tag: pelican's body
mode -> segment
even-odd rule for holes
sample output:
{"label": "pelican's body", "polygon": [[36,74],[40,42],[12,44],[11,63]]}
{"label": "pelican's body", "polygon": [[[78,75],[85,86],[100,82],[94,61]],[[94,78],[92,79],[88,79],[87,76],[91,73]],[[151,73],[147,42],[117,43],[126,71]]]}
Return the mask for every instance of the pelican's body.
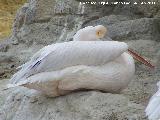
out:
{"label": "pelican's body", "polygon": [[157,83],[158,89],[158,90],[151,98],[147,107],[145,111],[147,116],[148,116],[149,120],[160,120],[160,82]]}
{"label": "pelican's body", "polygon": [[[14,86],[24,86],[29,88],[38,90],[50,96],[57,96],[66,94],[74,90],[81,89],[95,89],[104,91],[109,92],[118,92],[126,87],[133,76],[135,72],[135,66],[133,58],[127,52],[128,48],[127,44],[123,42],[111,41],[96,41],[97,38],[92,42],[93,36],[88,38],[89,41],[84,41],[80,39],[81,36],[78,37],[74,36],[75,41],[53,44],[45,47],[38,52],[32,57],[30,61],[25,64],[21,66],[21,70],[14,75],[11,80],[11,84]],[[100,31],[99,35],[103,36]]]}

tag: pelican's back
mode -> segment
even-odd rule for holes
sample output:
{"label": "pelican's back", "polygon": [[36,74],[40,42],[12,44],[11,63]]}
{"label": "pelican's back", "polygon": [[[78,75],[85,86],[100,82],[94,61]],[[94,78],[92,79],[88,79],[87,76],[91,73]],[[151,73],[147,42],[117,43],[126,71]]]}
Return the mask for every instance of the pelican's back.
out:
{"label": "pelican's back", "polygon": [[60,43],[52,45],[51,45],[42,50],[41,51],[41,52],[32,59],[26,64],[22,67],[23,68],[12,77],[11,82],[12,84],[16,84],[18,82],[23,78],[25,78],[38,73],[51,71],[55,71],[63,69],[67,67],[69,67],[77,65],[84,65],[93,66],[102,65],[118,57],[124,52],[128,49],[128,48],[127,44],[123,42],[111,41],[73,41],[69,42]]}

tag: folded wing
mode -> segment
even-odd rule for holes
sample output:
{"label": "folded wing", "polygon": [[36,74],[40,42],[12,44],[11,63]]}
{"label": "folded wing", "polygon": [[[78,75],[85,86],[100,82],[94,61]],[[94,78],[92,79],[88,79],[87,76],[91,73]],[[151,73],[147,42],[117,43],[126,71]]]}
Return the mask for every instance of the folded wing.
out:
{"label": "folded wing", "polygon": [[54,44],[47,46],[43,48],[32,57],[30,61],[25,64],[21,66],[21,70],[14,74],[12,78],[11,79],[11,84],[15,84],[22,80],[22,77],[24,81],[24,79],[32,75],[43,72],[55,71],[63,69],[69,67],[79,65],[96,66],[106,64],[106,63],[115,59],[120,56],[123,52],[127,51],[128,47],[126,43],[122,42],[112,41],[70,41],[72,42],[67,42]]}

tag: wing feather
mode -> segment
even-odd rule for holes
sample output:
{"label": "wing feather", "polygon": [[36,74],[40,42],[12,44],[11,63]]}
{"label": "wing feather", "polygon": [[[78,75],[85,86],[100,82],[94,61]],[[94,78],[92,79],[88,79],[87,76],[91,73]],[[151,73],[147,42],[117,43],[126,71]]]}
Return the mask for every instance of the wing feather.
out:
{"label": "wing feather", "polygon": [[69,42],[59,43],[45,47],[33,56],[29,62],[23,66],[22,65],[22,69],[18,72],[11,78],[11,82],[12,84],[16,84],[17,82],[21,81],[22,78],[26,78],[32,75],[42,72],[56,71],[59,70],[69,67],[77,65],[83,65],[94,66],[101,65],[113,60],[118,57],[124,52],[128,49],[128,48],[127,44],[123,42],[111,41],[73,41]]}

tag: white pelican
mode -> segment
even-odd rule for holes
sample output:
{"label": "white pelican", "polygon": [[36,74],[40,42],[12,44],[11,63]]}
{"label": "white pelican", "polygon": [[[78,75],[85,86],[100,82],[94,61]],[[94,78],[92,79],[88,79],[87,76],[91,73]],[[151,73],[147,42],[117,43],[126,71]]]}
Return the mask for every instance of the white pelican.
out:
{"label": "white pelican", "polygon": [[151,98],[147,107],[145,111],[147,116],[148,116],[149,120],[160,120],[160,82],[157,83],[158,89],[158,90]]}
{"label": "white pelican", "polygon": [[[132,56],[127,53],[128,49],[128,45],[124,42],[112,41],[100,41],[100,38],[103,38],[107,30],[104,26],[100,25],[93,27],[94,26],[89,26],[78,31],[74,36],[71,42],[58,43],[46,46],[36,53],[30,60],[30,61],[20,66],[21,70],[14,74],[10,82],[9,86],[22,86],[41,91],[45,94],[53,97],[66,94],[74,90],[81,89],[91,89],[102,90],[108,92],[118,92],[126,87],[132,78],[135,72],[135,65]],[[150,66],[151,65],[142,59],[129,49],[129,51],[132,55],[142,61],[146,64]]]}

